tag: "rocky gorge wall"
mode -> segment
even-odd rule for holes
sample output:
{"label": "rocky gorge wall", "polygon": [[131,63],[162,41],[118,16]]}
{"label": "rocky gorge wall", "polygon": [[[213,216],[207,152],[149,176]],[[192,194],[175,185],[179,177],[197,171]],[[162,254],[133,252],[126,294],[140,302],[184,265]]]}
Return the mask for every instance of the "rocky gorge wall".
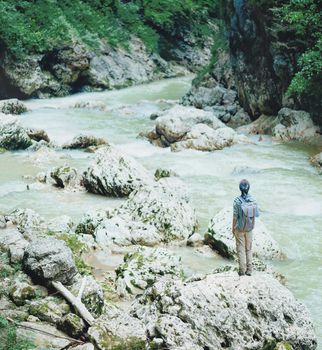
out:
{"label": "rocky gorge wall", "polygon": [[14,59],[5,49],[0,50],[0,99],[16,97],[23,99],[33,97],[62,96],[81,91],[122,88],[164,78],[168,78],[187,74],[199,68],[208,64],[211,55],[210,48],[212,40],[209,36],[200,47],[193,35],[186,35],[174,45],[168,45],[168,50],[162,53],[167,56],[167,61],[157,53],[152,53],[138,37],[132,36],[127,48],[119,46],[113,47],[105,42],[99,40],[97,49],[93,50],[77,40],[74,44],[55,48],[42,54],[32,54],[20,59]]}
{"label": "rocky gorge wall", "polygon": [[[284,24],[277,24],[278,17],[274,18],[274,8],[261,8],[261,3],[275,3],[266,1],[259,3],[249,0],[235,0],[227,2],[225,19],[227,34],[227,39],[229,43],[226,48],[219,48],[219,52],[213,53],[213,60],[216,54],[215,64],[209,65],[202,77],[198,77],[194,82],[191,90],[186,97],[184,102],[192,104],[199,108],[196,104],[192,96],[200,93],[200,88],[214,89],[218,86],[235,90],[238,95],[238,101],[240,105],[250,116],[253,120],[262,115],[276,115],[283,106],[298,110],[304,110],[310,113],[313,119],[317,124],[322,125],[322,120],[320,116],[321,100],[315,90],[309,95],[294,96],[287,92],[294,75],[299,71],[299,59],[305,48],[305,44],[298,35]],[[206,105],[212,106],[211,100],[203,104],[203,109]],[[318,80],[318,74],[313,78]]]}

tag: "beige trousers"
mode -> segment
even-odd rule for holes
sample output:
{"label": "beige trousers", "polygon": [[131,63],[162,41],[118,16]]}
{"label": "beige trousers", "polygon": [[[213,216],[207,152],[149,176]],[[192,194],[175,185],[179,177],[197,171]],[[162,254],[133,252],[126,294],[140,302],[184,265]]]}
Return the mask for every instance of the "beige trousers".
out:
{"label": "beige trousers", "polygon": [[245,273],[246,271],[251,272],[252,272],[252,231],[248,232],[236,231],[235,235],[236,241],[236,248],[239,266],[239,272],[241,273]]}

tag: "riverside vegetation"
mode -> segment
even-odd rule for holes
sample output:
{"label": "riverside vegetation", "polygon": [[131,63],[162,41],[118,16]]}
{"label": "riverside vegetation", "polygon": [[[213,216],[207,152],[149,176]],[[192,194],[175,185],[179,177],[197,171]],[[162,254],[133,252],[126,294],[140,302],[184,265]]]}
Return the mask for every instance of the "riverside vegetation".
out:
{"label": "riverside vegetation", "polygon": [[[317,275],[320,262],[319,246],[322,208],[320,181],[322,145],[320,110],[321,57],[321,24],[318,0],[265,1],[128,1],[15,1],[7,0],[0,3],[0,19],[5,25],[0,28],[0,97],[5,98],[0,104],[0,349],[10,350],[45,349],[107,350],[126,349],[255,349],[264,350],[317,349],[321,342],[321,282]],[[263,211],[254,231],[254,275],[239,278],[236,268],[236,252],[231,230],[231,205],[240,177],[246,177],[254,184],[254,191]],[[154,79],[181,77],[146,84]],[[120,91],[105,91],[140,84]],[[268,180],[274,190],[266,191]],[[198,73],[193,81],[190,72]]]}

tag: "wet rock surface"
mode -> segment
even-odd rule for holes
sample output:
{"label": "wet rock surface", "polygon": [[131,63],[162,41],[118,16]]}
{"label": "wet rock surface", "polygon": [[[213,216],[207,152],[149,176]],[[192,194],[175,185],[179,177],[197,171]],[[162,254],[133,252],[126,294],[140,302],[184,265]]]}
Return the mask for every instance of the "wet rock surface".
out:
{"label": "wet rock surface", "polygon": [[81,134],[76,136],[69,142],[65,143],[62,147],[64,149],[85,149],[92,146],[96,146],[95,147],[108,144],[106,140],[105,139],[89,135],[85,135]]}
{"label": "wet rock surface", "polygon": [[0,113],[8,114],[17,115],[21,114],[27,111],[27,107],[25,106],[23,102],[22,102],[17,99],[13,98],[13,99],[4,100],[0,101]]}
{"label": "wet rock surface", "polygon": [[177,105],[165,111],[156,119],[156,124],[154,129],[140,134],[140,136],[147,138],[152,143],[158,146],[165,147],[171,146],[171,150],[176,151],[189,148],[202,151],[210,151],[219,150],[238,142],[242,142],[235,131],[227,126],[217,118],[218,113],[212,110],[206,111],[192,107]]}
{"label": "wet rock surface", "polygon": [[0,114],[0,147],[9,150],[14,150],[25,149],[31,146],[32,142],[26,131],[20,124],[17,118],[9,115]]}
{"label": "wet rock surface", "polygon": [[303,111],[295,110],[288,108],[283,108],[278,112],[277,116],[271,116],[263,115],[250,124],[239,128],[237,131],[252,134],[267,134],[272,135],[275,140],[286,142],[289,141],[293,141],[308,142],[313,144],[316,143],[321,142],[321,136],[319,132],[319,127],[315,125],[309,113]]}

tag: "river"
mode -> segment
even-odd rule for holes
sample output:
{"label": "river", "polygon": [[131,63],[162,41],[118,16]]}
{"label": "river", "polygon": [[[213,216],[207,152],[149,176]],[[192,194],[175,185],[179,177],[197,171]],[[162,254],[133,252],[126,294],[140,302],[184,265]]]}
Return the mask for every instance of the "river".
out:
{"label": "river", "polygon": [[[80,133],[91,134],[105,138],[116,145],[125,152],[133,156],[152,172],[158,167],[169,168],[175,171],[188,186],[193,205],[196,210],[200,225],[200,232],[204,233],[211,218],[223,207],[232,205],[232,200],[238,193],[238,183],[241,178],[247,177],[251,184],[251,192],[256,198],[262,211],[262,220],[267,225],[287,256],[286,260],[272,263],[276,269],[287,277],[287,286],[309,309],[313,318],[320,348],[322,343],[322,195],[321,177],[307,159],[318,151],[313,147],[296,143],[283,144],[274,142],[268,137],[264,137],[263,141],[250,145],[235,145],[224,150],[207,153],[190,150],[174,153],[167,149],[158,148],[137,137],[140,131],[152,126],[154,122],[149,119],[150,114],[159,110],[167,104],[166,100],[177,100],[190,88],[191,76],[161,81],[115,91],[92,93],[83,93],[63,98],[26,101],[29,111],[20,117],[24,126],[44,128],[52,140],[60,144]],[[66,192],[48,187],[32,188],[27,191],[24,175],[34,175],[55,165],[66,163],[83,170],[90,161],[91,154],[79,151],[56,152],[59,156],[53,160],[49,158],[36,163],[31,151],[0,153],[0,212],[8,212],[18,207],[31,208],[45,217],[50,218],[61,215],[68,215],[77,221],[88,209],[112,207],[119,205],[121,200],[83,193]],[[181,254],[185,265],[192,271],[208,272],[220,264],[227,263],[218,256],[203,256],[192,249],[179,249],[176,254]],[[88,101],[104,106],[106,110],[101,110],[69,107],[78,103]]]}

